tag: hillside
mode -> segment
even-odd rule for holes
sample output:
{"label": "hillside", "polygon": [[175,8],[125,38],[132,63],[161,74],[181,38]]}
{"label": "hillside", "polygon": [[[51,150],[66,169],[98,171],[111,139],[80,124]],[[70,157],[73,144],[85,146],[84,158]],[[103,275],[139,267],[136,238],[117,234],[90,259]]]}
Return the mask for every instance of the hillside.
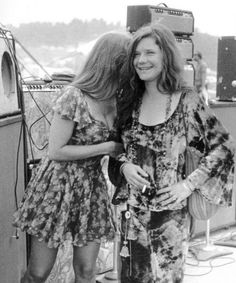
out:
{"label": "hillside", "polygon": [[217,57],[218,41],[218,37],[210,35],[205,33],[200,33],[196,28],[194,34],[192,38],[194,45],[194,50],[202,52],[204,58],[207,63],[209,68],[212,70],[217,71]]}
{"label": "hillside", "polygon": [[[69,24],[59,23],[54,24],[50,23],[44,23],[34,22],[36,23],[23,24],[18,27],[8,26],[9,29],[13,34],[30,53],[44,66],[50,68],[60,68],[64,67],[67,71],[71,69],[76,72],[80,66],[85,52],[80,47],[93,40],[103,33],[112,30],[125,30],[125,27],[118,24],[108,24],[102,19],[98,20],[94,19],[93,20],[84,22],[78,19],[74,19]],[[217,50],[218,38],[207,34],[201,33],[196,29],[192,38],[194,45],[194,51],[198,50],[202,52],[205,60],[211,70],[216,71],[217,69]],[[17,48],[18,54],[21,59],[25,60],[22,64],[26,63],[28,67],[32,63],[24,52],[22,52],[21,48]]]}
{"label": "hillside", "polygon": [[[78,72],[82,65],[87,54],[94,42],[93,41],[102,33],[113,30],[125,31],[125,28],[119,24],[107,24],[102,20],[93,20],[89,22],[84,22],[75,19],[70,24],[58,23],[54,25],[50,23],[33,23],[21,25],[18,27],[9,26],[8,28],[19,42],[16,46],[16,54],[20,64],[22,76],[24,80],[35,80],[44,78],[47,75],[43,69],[51,75],[54,73],[69,73],[74,74]],[[40,112],[28,92],[24,93],[26,112],[26,118],[33,141],[32,149],[29,152],[29,158],[40,158],[47,148],[47,134],[49,125],[46,119],[43,118],[41,111],[46,114],[50,110],[50,106],[53,100],[49,93],[44,92],[34,93],[34,97],[41,109]],[[211,75],[212,86],[211,87],[213,95],[215,94],[215,74],[217,66],[217,38],[207,34],[201,34],[197,29],[192,37],[194,45],[194,50],[201,51],[208,66],[212,71],[213,75]],[[51,116],[50,112],[46,117],[50,120]],[[29,149],[30,147],[29,138],[28,140]]]}

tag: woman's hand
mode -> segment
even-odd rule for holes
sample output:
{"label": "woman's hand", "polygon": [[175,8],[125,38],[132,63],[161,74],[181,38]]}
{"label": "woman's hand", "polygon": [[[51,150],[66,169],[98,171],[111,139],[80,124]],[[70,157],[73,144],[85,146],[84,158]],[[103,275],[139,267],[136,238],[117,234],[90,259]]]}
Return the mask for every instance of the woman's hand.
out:
{"label": "woman's hand", "polygon": [[145,178],[149,177],[148,176],[148,175],[141,167],[131,163],[125,163],[122,167],[122,172],[128,184],[133,186],[135,187],[142,188],[145,186],[149,187],[150,185],[150,184]]}
{"label": "woman's hand", "polygon": [[182,202],[184,200],[189,197],[192,192],[192,191],[186,183],[185,181],[181,181],[171,186],[160,189],[157,191],[157,195],[158,197],[157,202],[164,206],[171,204],[178,204]]}
{"label": "woman's hand", "polygon": [[124,148],[122,143],[120,143],[113,141],[109,141],[108,143],[107,141],[108,154],[113,157],[115,158],[115,157],[124,152]]}

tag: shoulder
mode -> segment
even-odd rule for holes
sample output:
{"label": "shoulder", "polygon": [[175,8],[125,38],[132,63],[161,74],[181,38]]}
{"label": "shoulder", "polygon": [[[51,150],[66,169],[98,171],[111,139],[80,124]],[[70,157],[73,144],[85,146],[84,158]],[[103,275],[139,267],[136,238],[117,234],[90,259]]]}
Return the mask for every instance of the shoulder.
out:
{"label": "shoulder", "polygon": [[205,103],[198,93],[192,88],[187,88],[183,90],[181,98],[181,101],[186,112],[196,112],[204,110],[206,106]]}
{"label": "shoulder", "polygon": [[181,98],[184,104],[187,104],[192,102],[196,100],[199,96],[196,92],[192,87],[187,87],[183,89],[181,94]]}
{"label": "shoulder", "polygon": [[55,112],[60,115],[63,119],[67,119],[72,120],[76,122],[79,122],[82,126],[91,122],[91,120],[89,116],[87,105],[85,100],[84,95],[81,91],[81,90],[73,86],[66,86],[62,91],[53,108],[54,112]]}
{"label": "shoulder", "polygon": [[66,99],[69,103],[70,100],[82,100],[84,97],[83,92],[82,94],[81,90],[76,87],[70,85],[68,86],[67,86],[62,89],[58,99],[58,101]]}
{"label": "shoulder", "polygon": [[82,108],[86,107],[86,103],[85,100],[84,95],[81,90],[73,86],[65,86],[61,91],[55,103],[54,110],[58,107],[61,108],[67,108],[74,109],[74,110],[78,107],[82,107]]}

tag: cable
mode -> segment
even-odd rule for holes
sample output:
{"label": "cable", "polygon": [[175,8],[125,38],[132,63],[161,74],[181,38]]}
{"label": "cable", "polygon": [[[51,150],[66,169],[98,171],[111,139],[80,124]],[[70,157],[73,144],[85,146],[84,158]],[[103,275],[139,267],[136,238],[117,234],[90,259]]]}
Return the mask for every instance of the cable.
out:
{"label": "cable", "polygon": [[49,124],[50,126],[51,124],[51,122],[47,119],[46,115],[49,113],[45,114],[35,99],[31,91],[32,90],[30,90],[28,85],[26,85],[27,89],[27,90],[29,93],[31,97],[38,109],[41,113],[43,117],[41,118],[45,118]]}
{"label": "cable", "polygon": [[[8,37],[7,39],[6,33],[4,33],[0,28],[0,31],[2,34],[6,44],[7,45],[9,50],[11,54],[15,64],[17,67],[19,74],[18,74],[21,79],[21,83],[24,83],[24,79],[22,78],[20,70],[17,59],[15,55],[14,51],[10,43]],[[32,99],[37,107],[41,113],[42,115],[41,119],[44,118],[46,119],[49,124],[50,126],[51,124],[49,120],[48,120],[46,116],[48,113],[45,114],[42,110],[41,108],[35,99],[33,95],[28,86],[27,85],[28,91]],[[39,150],[43,150],[47,145],[47,144],[41,149],[39,148],[33,140],[31,133],[31,125],[29,131],[28,130],[28,134],[30,134],[30,138],[33,143],[34,146]],[[12,34],[12,39],[15,39]],[[21,47],[24,47],[22,46],[24,45],[20,44]],[[27,53],[28,54],[29,54],[28,50]],[[27,124],[26,122],[25,120],[25,124]],[[25,47],[24,50],[26,50]],[[19,44],[19,41],[18,42]],[[31,56],[32,58],[32,55]]]}
{"label": "cable", "polygon": [[[219,267],[225,266],[230,264],[235,263],[235,259],[231,257],[218,257],[220,258],[211,259],[209,262],[210,266],[214,268]],[[230,261],[226,263],[217,265],[213,265],[213,261],[219,260],[220,259],[229,259]]]}
{"label": "cable", "polygon": [[32,138],[31,131],[33,126],[39,121],[43,118],[46,118],[46,115],[51,112],[50,111],[50,109],[45,115],[45,116],[41,116],[33,122],[30,126],[29,130],[30,136],[34,145],[37,149],[41,151],[42,150],[43,150],[47,147],[48,143],[48,142],[42,147],[38,147]]}
{"label": "cable", "polygon": [[[21,79],[21,83],[24,83],[24,79],[22,78],[19,66],[18,61],[15,55],[15,53],[12,46],[11,45],[9,41],[9,38],[7,38],[6,33],[3,32],[0,27],[0,32],[2,35],[9,50],[16,66],[17,67],[18,75],[19,75]],[[30,90],[28,86],[27,87],[29,92],[31,96],[31,97],[38,108],[39,110],[45,118],[49,124],[50,126],[50,122],[45,116],[45,115],[42,110],[33,96],[31,91]],[[13,41],[16,40],[14,36],[11,34]],[[22,47],[23,45],[21,44],[20,46]],[[29,53],[27,50],[27,54]],[[18,42],[19,44],[19,41]],[[51,77],[50,78],[51,80]]]}
{"label": "cable", "polygon": [[16,168],[15,166],[16,171],[16,175],[14,188],[15,204],[16,209],[18,209],[18,204],[17,191],[18,177],[18,173],[19,157],[20,147],[22,134],[23,128],[23,121],[21,121],[20,133],[19,136],[17,149],[16,162]]}
{"label": "cable", "polygon": [[[19,152],[20,147],[22,134],[23,130],[23,122],[24,116],[23,118],[22,108],[21,111],[21,118],[22,116],[20,132],[18,141],[16,159],[16,167],[15,165],[16,174],[14,188],[14,192],[15,206],[18,210],[18,201],[17,194],[18,176],[19,156],[20,150]],[[8,48],[11,55],[14,61],[16,68],[18,68],[17,71],[19,70],[17,62],[14,54],[13,47],[10,42],[9,39],[6,34],[7,32],[7,31],[0,28],[0,32],[5,42],[5,43]]]}
{"label": "cable", "polygon": [[23,49],[32,60],[45,72],[48,77],[47,80],[44,81],[51,82],[52,82],[52,80],[51,76],[45,69],[32,55],[15,36],[14,38],[15,42],[17,42],[19,46]]}
{"label": "cable", "polygon": [[25,123],[25,127],[27,131],[29,144],[30,146],[30,152],[33,160],[34,160],[34,156],[33,149],[32,145],[33,141],[32,137],[29,131],[27,123]]}
{"label": "cable", "polygon": [[[204,268],[209,268],[209,271],[203,273],[195,274],[184,273],[185,276],[191,276],[193,277],[204,276],[212,272],[214,268],[225,266],[230,264],[235,263],[235,259],[231,257],[227,257],[223,256],[215,258],[209,260],[209,265],[207,266],[200,266],[200,262],[190,248],[189,252],[191,253],[192,257],[187,257],[189,258],[193,258],[196,262],[196,264],[193,264],[186,261],[186,263],[185,264],[192,267]],[[217,265],[214,265],[213,262],[220,259],[222,260],[226,259],[229,259],[230,261],[226,263]]]}
{"label": "cable", "polygon": [[[19,84],[19,78],[21,82],[24,81],[21,74],[18,61],[16,57],[14,48],[13,46],[14,42],[14,38],[12,34],[6,29],[4,29],[0,28],[0,34],[3,38],[6,45],[13,60],[14,66],[16,69],[17,91],[21,97],[20,101],[21,109],[21,126],[20,131],[17,148],[16,163],[15,167],[16,171],[16,174],[14,186],[14,192],[15,206],[17,210],[18,208],[18,202],[17,191],[19,172],[19,161],[20,147],[22,136],[23,130],[23,126],[25,126],[25,130],[26,129],[29,136],[30,149],[33,157],[33,153],[32,146],[31,142],[34,142],[30,133],[29,133],[27,125],[23,111],[24,105],[23,100],[23,92]],[[30,94],[32,98],[39,110],[42,114],[43,116],[40,118],[45,117],[48,122],[50,124],[49,120],[48,120],[31,93],[30,91]],[[12,42],[11,42],[9,37],[7,34],[8,32],[11,36],[11,38]],[[18,232],[16,229],[16,233],[15,237],[18,238]]]}

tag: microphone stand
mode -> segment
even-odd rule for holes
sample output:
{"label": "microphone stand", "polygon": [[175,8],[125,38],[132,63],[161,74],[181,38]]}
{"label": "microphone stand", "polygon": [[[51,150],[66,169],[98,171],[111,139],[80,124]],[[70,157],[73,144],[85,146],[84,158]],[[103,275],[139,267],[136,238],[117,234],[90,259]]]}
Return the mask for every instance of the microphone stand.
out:
{"label": "microphone stand", "polygon": [[[107,273],[106,272],[105,279],[112,280],[116,280],[116,283],[118,283],[120,282],[119,273],[119,264],[120,260],[119,259],[120,241],[120,234],[118,230],[118,228],[115,235],[113,250],[113,270]],[[117,209],[116,205],[114,209],[115,213],[115,220],[117,224],[118,222],[118,216]]]}
{"label": "microphone stand", "polygon": [[224,249],[218,249],[215,245],[211,243],[210,238],[210,220],[209,218],[206,222],[206,240],[204,244],[194,245],[196,246],[191,247],[191,249],[194,254],[199,261],[207,261],[213,258],[214,258],[227,255],[233,253],[230,251],[228,251]]}
{"label": "microphone stand", "polygon": [[[117,229],[116,231],[114,240],[113,245],[113,267],[111,271],[106,273],[105,277],[104,275],[105,280],[112,281],[113,281],[114,279],[115,283],[119,283],[120,281],[119,270],[120,256],[119,258],[120,242],[120,233],[117,225]],[[109,182],[108,173],[108,166],[109,158],[110,157],[106,156],[101,160],[101,165],[103,169],[103,173],[107,183],[107,185],[111,192],[114,187],[110,181]],[[114,221],[118,224],[119,219],[118,218],[118,211],[117,206],[114,206]]]}

